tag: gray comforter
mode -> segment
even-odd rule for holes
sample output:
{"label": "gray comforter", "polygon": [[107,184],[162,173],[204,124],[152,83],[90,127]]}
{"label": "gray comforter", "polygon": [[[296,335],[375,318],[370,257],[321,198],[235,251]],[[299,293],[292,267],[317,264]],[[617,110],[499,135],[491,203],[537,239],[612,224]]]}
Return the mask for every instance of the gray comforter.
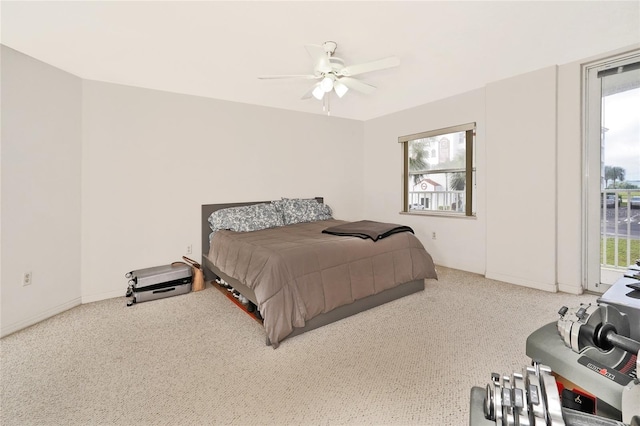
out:
{"label": "gray comforter", "polygon": [[432,258],[413,234],[408,232],[397,233],[376,242],[368,239],[330,235],[321,232],[326,228],[346,223],[338,220],[310,222],[250,232],[218,231],[212,240],[208,258],[224,273],[250,287],[255,293],[267,336],[274,347],[297,327],[304,327],[306,321],[320,314],[398,285],[418,279],[437,278]]}

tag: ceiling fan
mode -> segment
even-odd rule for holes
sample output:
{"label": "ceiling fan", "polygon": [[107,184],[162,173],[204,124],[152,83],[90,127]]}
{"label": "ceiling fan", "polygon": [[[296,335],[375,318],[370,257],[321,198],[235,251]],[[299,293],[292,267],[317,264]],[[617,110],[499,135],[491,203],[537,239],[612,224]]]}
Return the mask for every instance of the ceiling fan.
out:
{"label": "ceiling fan", "polygon": [[313,97],[319,100],[323,100],[324,109],[329,113],[329,93],[334,91],[340,99],[351,89],[366,94],[372,93],[376,87],[352,77],[360,74],[394,67],[399,65],[399,59],[394,56],[381,59],[370,62],[346,66],[344,61],[340,58],[333,56],[337,47],[337,42],[327,41],[321,45],[304,45],[314,64],[313,74],[301,75],[283,75],[259,76],[258,79],[280,79],[285,78],[318,80],[301,98],[306,99]]}

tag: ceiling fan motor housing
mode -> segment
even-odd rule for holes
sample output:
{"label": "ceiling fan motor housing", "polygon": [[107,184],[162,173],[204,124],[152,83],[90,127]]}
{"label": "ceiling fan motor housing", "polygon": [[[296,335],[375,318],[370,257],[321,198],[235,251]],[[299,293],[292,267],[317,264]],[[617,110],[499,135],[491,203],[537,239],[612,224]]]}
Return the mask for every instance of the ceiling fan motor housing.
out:
{"label": "ceiling fan motor housing", "polygon": [[330,57],[329,60],[331,67],[332,71],[330,72],[336,72],[340,70],[345,67],[345,61],[340,58],[334,57]]}

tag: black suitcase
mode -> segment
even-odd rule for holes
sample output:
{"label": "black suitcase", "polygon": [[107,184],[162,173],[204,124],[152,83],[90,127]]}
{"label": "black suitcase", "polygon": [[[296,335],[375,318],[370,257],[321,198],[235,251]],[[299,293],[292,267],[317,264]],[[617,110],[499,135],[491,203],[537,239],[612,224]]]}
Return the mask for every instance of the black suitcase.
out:
{"label": "black suitcase", "polygon": [[187,293],[191,291],[193,278],[192,271],[192,267],[181,262],[176,262],[172,264],[131,271],[124,276],[129,279],[126,297],[130,298],[127,305],[130,306],[136,303],[154,300]]}

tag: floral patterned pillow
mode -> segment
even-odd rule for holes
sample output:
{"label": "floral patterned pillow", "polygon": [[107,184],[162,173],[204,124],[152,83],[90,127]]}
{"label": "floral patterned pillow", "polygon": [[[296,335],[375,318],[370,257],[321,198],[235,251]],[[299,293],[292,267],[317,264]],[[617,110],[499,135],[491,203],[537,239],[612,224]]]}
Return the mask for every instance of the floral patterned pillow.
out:
{"label": "floral patterned pillow", "polygon": [[282,212],[284,224],[287,225],[305,222],[311,222],[332,219],[332,210],[327,204],[320,203],[315,199],[292,199],[282,198],[284,199],[272,202]]}
{"label": "floral patterned pillow", "polygon": [[224,229],[239,232],[247,232],[276,227],[284,225],[282,215],[272,203],[266,204],[258,204],[246,206],[228,208],[216,211],[211,214],[208,220],[211,228],[213,232]]}

